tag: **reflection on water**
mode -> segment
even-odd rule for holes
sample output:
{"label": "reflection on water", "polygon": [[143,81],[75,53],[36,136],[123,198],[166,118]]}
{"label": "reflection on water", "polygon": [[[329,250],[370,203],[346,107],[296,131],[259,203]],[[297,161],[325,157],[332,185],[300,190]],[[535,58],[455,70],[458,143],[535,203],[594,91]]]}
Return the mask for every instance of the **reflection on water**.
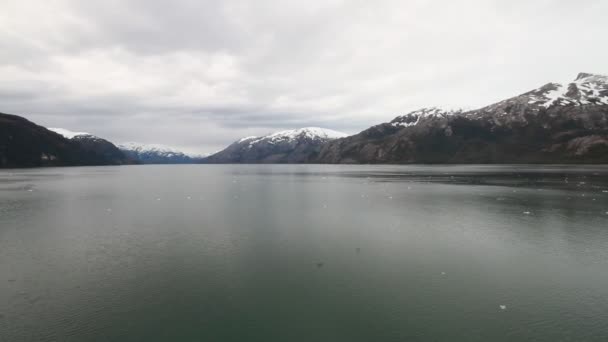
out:
{"label": "reflection on water", "polygon": [[224,341],[385,341],[426,340],[507,341],[604,340],[608,333],[608,167],[538,166],[330,166],[308,165],[185,165],[11,170],[0,172],[0,341],[167,341],[219,340]]}

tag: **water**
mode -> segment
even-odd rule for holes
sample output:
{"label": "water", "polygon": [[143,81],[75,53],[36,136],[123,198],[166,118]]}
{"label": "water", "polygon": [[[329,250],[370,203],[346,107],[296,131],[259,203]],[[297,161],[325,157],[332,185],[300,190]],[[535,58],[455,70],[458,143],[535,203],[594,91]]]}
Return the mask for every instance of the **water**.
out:
{"label": "water", "polygon": [[522,341],[604,341],[608,340],[608,167],[438,166],[195,165],[191,166],[139,166],[84,168],[55,168],[0,171],[0,341]]}

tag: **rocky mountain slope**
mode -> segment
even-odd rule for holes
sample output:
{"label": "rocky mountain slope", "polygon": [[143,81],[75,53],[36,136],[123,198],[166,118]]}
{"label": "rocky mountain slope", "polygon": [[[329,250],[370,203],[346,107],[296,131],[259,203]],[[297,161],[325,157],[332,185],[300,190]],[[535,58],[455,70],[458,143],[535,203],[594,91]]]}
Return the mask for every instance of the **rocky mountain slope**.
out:
{"label": "rocky mountain slope", "polygon": [[136,163],[135,161],[129,158],[112,143],[106,140],[91,134],[83,132],[75,132],[60,128],[47,128],[50,130],[61,135],[70,140],[78,144],[90,157],[106,161],[107,164],[115,165]]}
{"label": "rocky mountain slope", "polygon": [[573,82],[566,84],[550,83],[515,97],[479,109],[467,111],[453,111],[430,108],[420,110],[397,117],[393,120],[370,128],[358,134],[324,144],[314,162],[329,163],[608,163],[608,76],[581,73]]}
{"label": "rocky mountain slope", "polygon": [[244,138],[232,144],[225,149],[207,158],[205,161],[211,163],[300,163],[309,162],[317,157],[317,155],[322,145],[332,140],[345,137],[346,134],[332,130],[315,127],[309,127],[300,129],[283,131],[260,137],[250,137]]}
{"label": "rocky mountain slope", "polygon": [[158,145],[143,144],[132,142],[120,144],[119,143],[118,148],[129,157],[143,164],[186,164],[201,163],[206,156],[202,156],[188,155],[169,147]]}
{"label": "rocky mountain slope", "polygon": [[20,116],[0,113],[0,168],[48,166],[87,165],[107,165],[120,164],[128,162],[121,152],[117,155],[98,152],[87,143],[78,139],[68,139],[61,135],[36,124]]}

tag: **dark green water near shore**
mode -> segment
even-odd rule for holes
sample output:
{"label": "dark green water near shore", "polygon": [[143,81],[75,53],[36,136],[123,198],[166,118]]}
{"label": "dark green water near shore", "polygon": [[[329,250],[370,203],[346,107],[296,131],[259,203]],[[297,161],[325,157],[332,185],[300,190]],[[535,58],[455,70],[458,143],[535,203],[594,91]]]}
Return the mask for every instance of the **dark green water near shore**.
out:
{"label": "dark green water near shore", "polygon": [[608,337],[608,166],[379,166],[261,165],[183,165],[179,166],[148,166],[57,168],[0,171],[0,341],[539,341],[606,341]]}

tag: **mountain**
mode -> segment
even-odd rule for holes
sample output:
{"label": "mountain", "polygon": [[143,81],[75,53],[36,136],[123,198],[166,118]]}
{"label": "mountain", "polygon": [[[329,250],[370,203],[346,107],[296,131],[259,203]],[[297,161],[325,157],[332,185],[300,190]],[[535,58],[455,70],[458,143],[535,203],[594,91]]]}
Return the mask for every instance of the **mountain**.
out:
{"label": "mountain", "polygon": [[211,163],[299,163],[308,162],[314,159],[317,155],[322,145],[332,140],[348,136],[346,134],[328,129],[312,127],[298,129],[283,131],[260,137],[250,137],[244,138],[232,144],[225,149],[208,157],[205,161]]}
{"label": "mountain", "polygon": [[115,156],[111,157],[104,153],[93,153],[89,145],[77,139],[68,139],[61,135],[47,129],[19,116],[0,113],[0,168],[22,167],[84,165],[106,165],[121,164],[127,162],[122,154],[122,158]]}
{"label": "mountain", "polygon": [[468,111],[433,108],[422,109],[397,117],[390,122],[374,126],[355,135],[329,142],[323,146],[314,162],[327,163],[608,163],[608,76],[580,73],[574,81],[566,84],[550,83],[528,92],[482,108]]}
{"label": "mountain", "polygon": [[87,150],[91,153],[100,153],[104,155],[109,159],[124,158],[129,159],[132,163],[149,164],[183,164],[198,163],[202,161],[203,156],[190,156],[169,147],[159,145],[143,144],[132,142],[121,144],[116,146],[108,141],[86,132],[75,132],[60,128],[47,128],[73,141],[77,141]]}
{"label": "mountain", "polygon": [[201,163],[206,156],[189,155],[166,146],[135,143],[133,142],[126,143],[117,145],[121,151],[131,158],[143,164],[186,164]]}
{"label": "mountain", "polygon": [[124,164],[130,164],[135,163],[130,159],[112,143],[106,140],[89,133],[81,132],[75,132],[61,128],[47,128],[50,130],[65,137],[65,138],[77,143],[89,156],[103,160],[105,160],[107,164],[117,165]]}

